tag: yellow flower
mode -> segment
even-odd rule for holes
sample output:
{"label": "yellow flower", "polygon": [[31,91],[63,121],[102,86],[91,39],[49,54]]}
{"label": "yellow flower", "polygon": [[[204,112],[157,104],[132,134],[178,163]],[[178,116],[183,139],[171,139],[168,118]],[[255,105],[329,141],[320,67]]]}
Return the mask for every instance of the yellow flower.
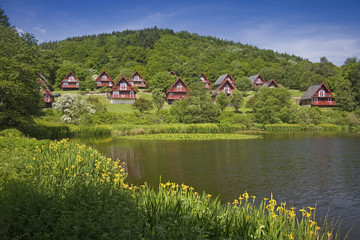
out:
{"label": "yellow flower", "polygon": [[205,197],[209,198],[213,195],[209,194],[206,194],[208,195]]}
{"label": "yellow flower", "polygon": [[311,211],[316,209],[313,207],[308,207],[308,209]]}
{"label": "yellow flower", "polygon": [[233,203],[235,205],[239,203],[237,199],[235,199]]}
{"label": "yellow flower", "polygon": [[290,238],[288,239],[292,239],[293,240],[295,238],[292,236],[292,232],[290,235],[286,235]]}
{"label": "yellow flower", "polygon": [[316,226],[315,230],[317,230],[317,231],[321,229],[319,226]]}
{"label": "yellow flower", "polygon": [[327,232],[328,239],[330,239],[330,238],[332,234],[329,232]]}
{"label": "yellow flower", "polygon": [[247,199],[249,198],[249,194],[246,192],[243,194],[242,195],[243,197]]}

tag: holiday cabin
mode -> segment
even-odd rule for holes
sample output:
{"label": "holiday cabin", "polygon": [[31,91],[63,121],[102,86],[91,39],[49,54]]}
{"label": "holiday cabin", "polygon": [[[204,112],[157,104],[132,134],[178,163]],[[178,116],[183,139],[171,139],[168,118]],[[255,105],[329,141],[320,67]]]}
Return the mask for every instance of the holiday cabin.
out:
{"label": "holiday cabin", "polygon": [[110,97],[112,105],[113,104],[131,104],[135,101],[136,97],[136,91],[133,86],[132,87],[124,76],[114,85],[110,92]]}
{"label": "holiday cabin", "polygon": [[335,106],[336,102],[332,93],[327,87],[324,83],[321,83],[310,86],[300,99],[300,105],[310,107],[315,106],[324,107],[331,106]]}
{"label": "holiday cabin", "polygon": [[129,80],[129,82],[132,86],[136,86],[140,88],[146,88],[146,82],[143,77],[142,77],[138,71],[137,71],[129,78],[128,82]]}
{"label": "holiday cabin", "polygon": [[106,71],[103,71],[96,79],[97,88],[106,87],[113,87],[114,83],[114,82],[111,78],[107,73]]}
{"label": "holiday cabin", "polygon": [[166,102],[167,100],[168,104],[172,104],[174,102],[172,101],[184,99],[186,96],[187,92],[189,92],[188,86],[185,83],[181,78],[178,78],[175,82],[166,93]]}
{"label": "holiday cabin", "polygon": [[272,79],[272,80],[264,82],[264,85],[263,83],[262,87],[275,88],[279,88],[278,84],[276,83],[274,79]]}
{"label": "holiday cabin", "polygon": [[42,90],[43,98],[43,102],[44,102],[46,107],[52,107],[52,103],[54,102],[54,94],[47,88],[43,88]]}
{"label": "holiday cabin", "polygon": [[222,75],[218,77],[218,78],[214,84],[214,87],[219,87],[223,83],[228,80],[230,81],[233,86],[235,86],[235,82],[233,78],[232,78],[230,74],[227,73],[227,74]]}
{"label": "holiday cabin", "polygon": [[64,90],[78,90],[79,88],[79,80],[71,70],[68,75],[61,81],[61,88]]}
{"label": "holiday cabin", "polygon": [[170,70],[169,73],[171,75],[175,76],[177,75],[173,72],[175,71]]}
{"label": "holiday cabin", "polygon": [[204,83],[206,91],[207,90],[211,90],[211,83],[205,75],[204,73],[201,73],[201,77],[200,78],[202,82],[203,83]]}
{"label": "holiday cabin", "polygon": [[265,82],[264,78],[259,74],[257,75],[253,75],[249,77],[250,81],[252,85],[257,87],[263,85]]}
{"label": "holiday cabin", "polygon": [[230,79],[226,79],[226,80],[222,82],[222,84],[218,86],[216,90],[212,93],[212,97],[215,98],[217,97],[215,96],[221,92],[224,92],[229,96],[235,88],[235,87],[231,81]]}

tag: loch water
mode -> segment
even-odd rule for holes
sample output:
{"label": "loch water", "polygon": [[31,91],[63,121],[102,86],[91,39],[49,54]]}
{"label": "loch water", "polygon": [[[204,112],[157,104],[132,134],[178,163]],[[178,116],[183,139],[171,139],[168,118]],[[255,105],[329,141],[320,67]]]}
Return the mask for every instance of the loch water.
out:
{"label": "loch water", "polygon": [[348,239],[360,239],[360,136],[356,135],[337,133],[319,133],[283,133],[275,134],[263,133],[261,139],[253,140],[231,140],[185,141],[141,140],[117,139],[106,140],[96,139],[81,139],[82,143],[92,146],[105,155],[114,159],[119,159],[126,162],[128,174],[127,182],[140,185],[146,182],[154,187],[158,186],[161,177],[162,182],[170,181],[185,184],[194,187],[196,191],[209,193],[215,196],[219,196],[223,203],[231,202],[246,191],[251,195],[255,195],[259,199],[270,197],[271,193],[278,202],[286,202],[295,206],[298,210],[304,207],[316,206],[317,210],[316,214],[320,221],[328,214],[328,218],[342,221],[342,234],[351,231]]}

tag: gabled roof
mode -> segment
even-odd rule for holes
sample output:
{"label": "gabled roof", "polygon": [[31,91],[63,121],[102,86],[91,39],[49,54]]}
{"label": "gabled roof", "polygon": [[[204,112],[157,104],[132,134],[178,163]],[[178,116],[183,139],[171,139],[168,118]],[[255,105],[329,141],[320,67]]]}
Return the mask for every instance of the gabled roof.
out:
{"label": "gabled roof", "polygon": [[104,73],[109,79],[109,81],[114,81],[112,79],[106,71],[104,70],[96,79],[96,80],[99,79],[101,80],[101,77]]}
{"label": "gabled roof", "polygon": [[200,79],[201,77],[204,78],[205,81],[210,82],[203,72],[202,71]]}
{"label": "gabled roof", "polygon": [[274,79],[269,80],[271,81],[267,81],[261,86],[263,87],[267,87],[271,85],[271,83],[273,83],[277,86],[275,87],[279,87],[277,83],[276,83]]}
{"label": "gabled roof", "polygon": [[41,84],[45,84],[49,86],[51,86],[51,85],[45,77],[44,75],[39,72],[37,72],[37,74],[40,78],[40,82]]}
{"label": "gabled roof", "polygon": [[327,87],[324,83],[319,83],[317,84],[311,85],[307,90],[302,96],[300,99],[301,100],[310,99],[314,96],[313,95],[317,93],[319,89],[323,86],[328,90],[331,95],[332,93]]}
{"label": "gabled roof", "polygon": [[229,73],[219,76],[215,83],[213,84],[214,86],[218,85],[222,85],[221,84],[224,80],[225,79],[227,78],[225,77],[229,77],[232,81],[233,79]]}
{"label": "gabled roof", "polygon": [[167,94],[178,82],[179,81],[180,81],[185,85],[186,91],[188,87],[186,83],[179,77],[169,89],[166,93]]}
{"label": "gabled roof", "polygon": [[218,93],[226,83],[230,83],[228,84],[233,88],[231,89],[235,89],[235,87],[231,82],[231,80],[225,80],[227,81],[223,81],[221,85],[218,86],[216,90],[212,93],[212,96],[214,96],[218,94]]}
{"label": "gabled roof", "polygon": [[259,74],[255,75],[253,75],[249,77],[250,80],[252,84],[253,84],[255,80],[259,77],[261,78],[262,82],[265,82],[264,78]]}
{"label": "gabled roof", "polygon": [[65,77],[65,79],[64,77],[62,81],[69,78],[70,75],[73,75],[75,80],[79,80],[76,76],[71,70]]}
{"label": "gabled roof", "polygon": [[[131,85],[128,81],[123,75],[121,79],[120,77],[120,79],[113,87],[110,91],[110,92],[114,90],[114,88],[118,87],[119,85],[120,87],[120,83],[122,80],[126,80],[125,81],[127,84],[129,88],[130,86],[130,91],[132,91],[137,92],[133,86],[131,86]],[[117,91],[116,88],[115,91]]]}
{"label": "gabled roof", "polygon": [[50,90],[46,88],[47,89],[43,89],[43,93],[44,92],[52,96],[53,98],[54,96],[54,95]]}
{"label": "gabled roof", "polygon": [[177,75],[173,72],[175,71],[170,70],[169,73],[171,75],[175,76]]}
{"label": "gabled roof", "polygon": [[129,80],[134,78],[135,75],[138,75],[142,80],[143,78],[144,82],[147,82],[145,80],[137,70],[136,70],[134,74],[129,78]]}

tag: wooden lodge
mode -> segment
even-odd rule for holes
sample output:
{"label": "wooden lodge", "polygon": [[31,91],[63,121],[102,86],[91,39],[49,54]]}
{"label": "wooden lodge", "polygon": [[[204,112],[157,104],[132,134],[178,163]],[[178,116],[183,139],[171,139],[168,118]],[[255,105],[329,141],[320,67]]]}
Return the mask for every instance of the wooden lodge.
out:
{"label": "wooden lodge", "polygon": [[323,82],[318,84],[315,84],[309,87],[307,90],[300,99],[300,105],[310,107],[315,106],[324,107],[331,106],[335,106],[336,102],[332,93]]}
{"label": "wooden lodge", "polygon": [[259,74],[257,75],[253,75],[249,77],[250,81],[252,85],[258,87],[264,84],[265,82],[264,78]]}
{"label": "wooden lodge", "polygon": [[264,85],[263,83],[262,87],[275,88],[279,88],[278,84],[276,83],[274,79],[272,79],[272,80],[264,82]]}
{"label": "wooden lodge", "polygon": [[212,97],[215,98],[217,97],[215,96],[221,92],[224,92],[229,96],[235,88],[235,86],[230,79],[226,79],[226,80],[222,82],[222,84],[218,86],[216,90],[212,93]]}
{"label": "wooden lodge", "polygon": [[43,97],[43,101],[46,107],[52,107],[52,103],[54,102],[54,94],[47,88],[43,88],[42,91]]}
{"label": "wooden lodge", "polygon": [[166,93],[166,102],[167,100],[168,104],[172,104],[174,101],[184,99],[186,98],[186,95],[189,91],[188,87],[184,81],[179,77]]}
{"label": "wooden lodge", "polygon": [[111,78],[107,73],[106,71],[103,71],[96,79],[97,88],[106,87],[110,87],[111,89],[114,85],[114,81]]}
{"label": "wooden lodge", "polygon": [[207,90],[211,90],[211,83],[205,75],[204,73],[201,73],[201,77],[200,78],[202,82],[205,86],[206,91]]}
{"label": "wooden lodge", "polygon": [[79,88],[79,80],[71,70],[67,76],[61,81],[61,88],[64,90],[78,90]]}
{"label": "wooden lodge", "polygon": [[215,83],[213,84],[215,88],[216,87],[217,87],[221,85],[226,81],[229,80],[233,86],[235,86],[235,82],[231,75],[229,73],[219,76]]}
{"label": "wooden lodge", "polygon": [[131,104],[135,101],[136,97],[136,91],[133,86],[129,83],[125,77],[123,76],[114,86],[111,90],[110,93],[111,104]]}
{"label": "wooden lodge", "polygon": [[138,71],[137,71],[129,78],[128,82],[133,86],[135,86],[141,88],[146,88],[146,82],[143,77],[142,77]]}

